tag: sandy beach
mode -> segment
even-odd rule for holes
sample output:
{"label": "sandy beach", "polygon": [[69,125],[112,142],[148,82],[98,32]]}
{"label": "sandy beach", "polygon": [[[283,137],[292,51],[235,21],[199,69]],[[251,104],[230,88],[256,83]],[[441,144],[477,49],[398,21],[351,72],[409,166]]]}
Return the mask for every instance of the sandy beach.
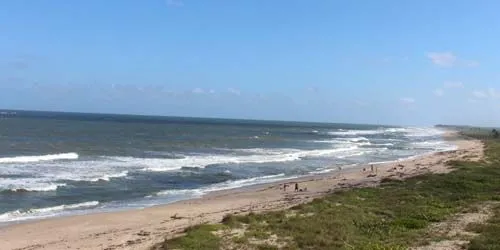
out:
{"label": "sandy beach", "polygon": [[[483,155],[483,145],[480,141],[461,139],[453,133],[449,133],[444,137],[457,146],[457,150],[430,154],[402,161],[373,165],[373,172],[371,166],[363,166],[341,169],[327,173],[303,177],[292,180],[212,193],[197,199],[182,201],[170,204],[138,210],[46,219],[0,228],[0,246],[1,250],[19,249],[146,249],[161,241],[166,237],[171,237],[177,235],[186,227],[205,222],[218,222],[228,213],[236,214],[281,209],[304,203],[338,189],[377,185],[384,178],[405,178],[426,173],[444,173],[450,171],[445,162],[451,160],[480,160]],[[299,183],[299,187],[308,190],[301,192],[294,192],[294,183]],[[291,183],[286,191],[282,189],[284,183]]]}

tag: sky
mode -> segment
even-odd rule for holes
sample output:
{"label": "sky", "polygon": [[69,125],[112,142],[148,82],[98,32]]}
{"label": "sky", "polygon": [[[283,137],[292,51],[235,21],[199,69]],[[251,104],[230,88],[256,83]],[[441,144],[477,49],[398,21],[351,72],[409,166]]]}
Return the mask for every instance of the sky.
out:
{"label": "sky", "polygon": [[362,0],[259,0],[245,1],[223,0],[95,0],[77,1],[55,0],[0,0],[0,109],[14,109],[229,118],[408,125],[459,124],[500,126],[500,14],[500,0],[423,0],[419,1],[399,0],[366,1]]}

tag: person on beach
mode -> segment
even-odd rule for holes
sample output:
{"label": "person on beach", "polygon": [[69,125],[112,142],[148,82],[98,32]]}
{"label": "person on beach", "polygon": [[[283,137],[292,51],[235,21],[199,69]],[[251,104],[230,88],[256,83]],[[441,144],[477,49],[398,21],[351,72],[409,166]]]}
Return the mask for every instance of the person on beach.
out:
{"label": "person on beach", "polygon": [[374,172],[374,166],[373,165],[369,166],[371,167],[371,172]]}
{"label": "person on beach", "polygon": [[295,183],[295,192],[298,192],[299,190],[299,184],[297,183]]}

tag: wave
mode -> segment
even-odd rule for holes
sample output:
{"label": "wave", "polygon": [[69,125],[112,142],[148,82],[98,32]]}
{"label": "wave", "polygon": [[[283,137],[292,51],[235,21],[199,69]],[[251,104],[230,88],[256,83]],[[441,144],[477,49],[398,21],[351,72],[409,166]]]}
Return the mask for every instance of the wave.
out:
{"label": "wave", "polygon": [[241,164],[252,163],[256,164],[276,162],[287,162],[301,160],[310,157],[319,157],[334,156],[339,153],[347,151],[352,151],[358,149],[358,146],[352,146],[350,147],[329,149],[313,150],[278,149],[271,150],[258,148],[252,149],[244,149],[240,150],[259,154],[239,156],[237,155],[212,155],[186,156],[185,158],[173,160],[169,159],[149,159],[125,157],[119,157],[118,159],[131,163],[134,162],[145,167],[141,170],[146,171],[160,172],[178,170],[184,167],[196,167],[203,168],[209,165],[220,164]]}
{"label": "wave", "polygon": [[426,141],[422,142],[416,142],[411,144],[411,148],[414,149],[428,149],[436,151],[447,151],[454,150],[458,147],[456,145],[448,144],[447,142],[443,141]]}
{"label": "wave", "polygon": [[340,131],[336,131],[328,132],[329,135],[343,136],[362,135],[371,135],[384,133],[384,131],[382,130],[344,130]]}
{"label": "wave", "polygon": [[394,144],[392,143],[375,143],[377,144],[372,144],[370,145],[377,146],[394,146]]}
{"label": "wave", "polygon": [[27,163],[45,161],[66,160],[71,160],[78,159],[79,155],[76,153],[62,153],[60,154],[51,154],[47,155],[31,156],[24,156],[8,157],[0,158],[0,163]]}
{"label": "wave", "polygon": [[402,133],[407,131],[409,129],[405,128],[389,128],[384,130],[386,131],[384,132],[389,133]]}
{"label": "wave", "polygon": [[16,193],[37,192],[45,192],[56,191],[58,188],[66,186],[66,183],[62,183],[56,182],[46,178],[8,178],[6,179],[0,178],[0,192]]}
{"label": "wave", "polygon": [[101,177],[97,177],[86,181],[94,182],[103,181],[110,181],[110,179],[115,178],[120,178],[128,176],[129,172],[130,171],[122,171],[122,172],[115,174],[108,174]]}
{"label": "wave", "polygon": [[21,193],[30,192],[45,192],[56,191],[59,187],[63,187],[67,185],[64,183],[56,184],[46,183],[48,184],[43,184],[38,186],[30,187],[21,187],[11,188],[10,187],[9,192]]}
{"label": "wave", "polygon": [[350,136],[365,135],[388,134],[400,134],[409,137],[428,137],[444,135],[445,131],[440,129],[430,128],[406,127],[408,128],[391,128],[371,130],[343,130],[328,132],[329,135],[342,136]]}
{"label": "wave", "polygon": [[409,127],[411,128],[406,128],[405,135],[407,137],[434,137],[441,136],[447,132],[445,131],[440,129],[432,128],[419,128]]}
{"label": "wave", "polygon": [[371,141],[367,138],[365,137],[356,137],[352,138],[338,138],[330,140],[315,140],[311,142],[318,143],[322,143],[339,144],[348,144],[362,142],[367,142]]}
{"label": "wave", "polygon": [[280,174],[272,175],[256,177],[238,180],[233,180],[215,184],[205,187],[197,189],[189,189],[169,190],[161,191],[155,194],[157,196],[177,196],[181,195],[193,198],[198,197],[211,192],[220,191],[238,188],[242,187],[262,184],[291,179],[297,178],[299,176],[287,176],[283,173]]}
{"label": "wave", "polygon": [[86,202],[74,204],[64,205],[42,208],[34,208],[26,210],[19,210],[11,211],[6,213],[0,214],[0,222],[7,222],[27,220],[33,219],[50,217],[55,216],[62,212],[67,211],[86,209],[93,208],[97,207],[100,203],[97,201],[89,201],[91,202]]}

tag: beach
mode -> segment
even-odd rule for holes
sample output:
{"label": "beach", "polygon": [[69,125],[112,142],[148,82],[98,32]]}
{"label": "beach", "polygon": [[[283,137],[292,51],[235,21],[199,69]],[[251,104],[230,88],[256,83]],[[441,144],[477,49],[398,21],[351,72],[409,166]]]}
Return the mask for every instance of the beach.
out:
{"label": "beach", "polygon": [[[162,241],[167,237],[172,237],[181,233],[184,228],[206,222],[218,222],[227,214],[239,214],[284,209],[292,206],[310,201],[315,198],[342,189],[377,185],[383,178],[404,178],[427,173],[445,173],[452,170],[445,163],[450,160],[468,160],[473,161],[480,160],[483,155],[483,144],[477,140],[459,138],[454,132],[449,132],[443,136],[447,141],[456,145],[457,149],[451,151],[432,153],[404,160],[372,165],[362,165],[350,168],[341,168],[329,172],[302,177],[295,179],[235,189],[213,192],[196,199],[181,201],[170,204],[135,210],[54,218],[8,226],[0,229],[0,244],[3,249],[146,249]],[[299,188],[308,190],[300,192],[294,192],[294,183],[299,183]],[[285,192],[282,186],[286,183],[291,183]]]}

